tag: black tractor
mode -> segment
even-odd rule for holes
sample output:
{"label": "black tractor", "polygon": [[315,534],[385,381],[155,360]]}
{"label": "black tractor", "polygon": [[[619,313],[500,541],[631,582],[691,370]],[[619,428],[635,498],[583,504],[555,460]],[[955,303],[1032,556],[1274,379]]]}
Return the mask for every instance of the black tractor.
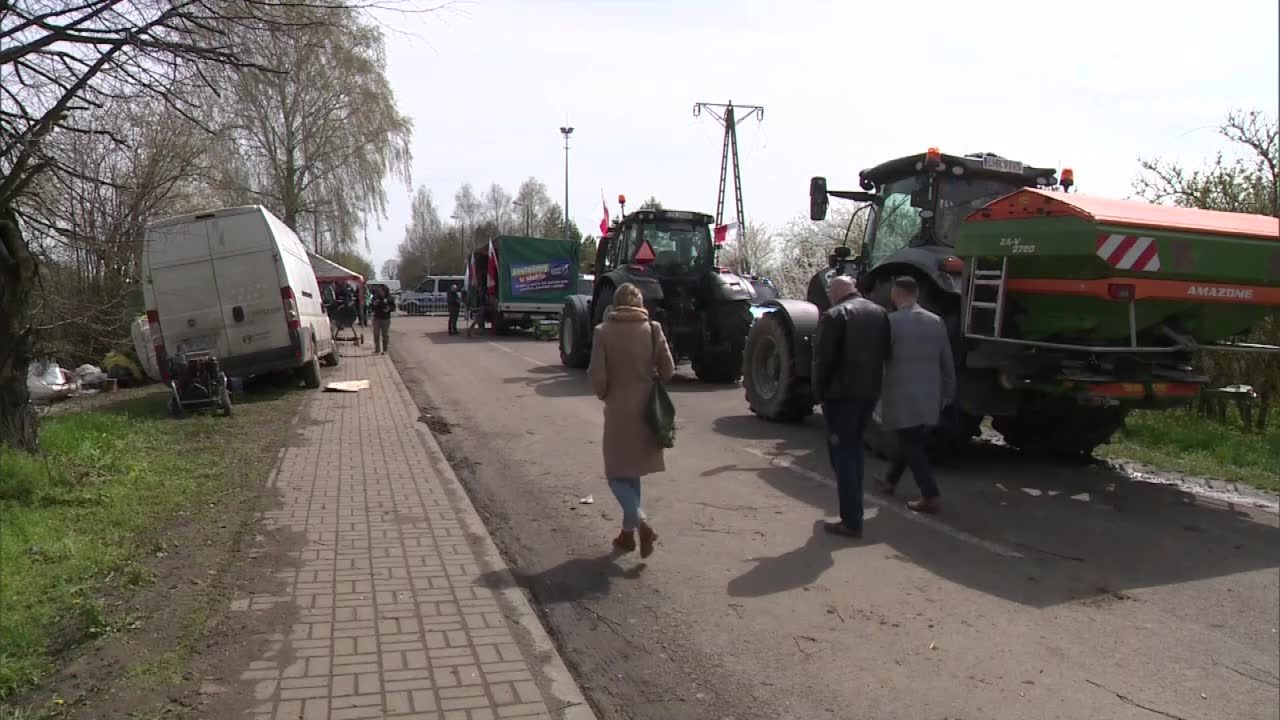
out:
{"label": "black tractor", "polygon": [[630,282],[640,289],[651,319],[661,323],[675,361],[689,360],[698,379],[709,383],[736,383],[741,376],[743,351],[752,322],[752,301],[760,295],[755,283],[716,266],[716,248],[709,228],[713,217],[702,213],[661,209],[642,209],[623,216],[599,242],[595,259],[592,294],[568,296],[562,311],[559,329],[561,363],[570,368],[585,368],[589,364],[594,327],[607,317],[616,287]]}
{"label": "black tractor", "polygon": [[[812,277],[805,300],[778,300],[761,306],[747,345],[743,381],[750,410],[764,419],[797,422],[813,412],[814,404],[810,383],[812,357],[811,344],[820,314],[830,306],[826,291],[835,275],[851,275],[863,295],[891,310],[889,292],[894,276],[913,275],[921,287],[921,305],[941,317],[948,326],[955,358],[963,372],[965,353],[961,325],[961,292],[966,264],[954,255],[955,238],[962,219],[991,201],[1023,187],[1051,187],[1058,183],[1054,169],[1032,167],[988,153],[954,156],[931,149],[927,153],[891,160],[859,173],[860,191],[828,190],[825,178],[815,176],[810,183],[810,216],[816,221],[826,217],[829,196],[860,202],[870,214],[859,252],[855,254],[847,242],[833,251],[827,268]],[[984,415],[999,415],[1011,409],[996,407],[1010,395],[997,386],[994,374],[975,371],[960,376],[959,397],[932,438],[933,448],[944,453],[977,434]],[[867,439],[873,450],[888,451],[892,439],[873,425]]]}

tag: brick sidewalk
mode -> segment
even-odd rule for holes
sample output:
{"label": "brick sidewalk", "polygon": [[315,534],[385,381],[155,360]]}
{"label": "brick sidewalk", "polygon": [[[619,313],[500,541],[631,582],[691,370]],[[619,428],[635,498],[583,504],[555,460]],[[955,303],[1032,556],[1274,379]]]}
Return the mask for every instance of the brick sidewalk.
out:
{"label": "brick sidewalk", "polygon": [[[288,611],[294,623],[268,639],[266,654],[243,669],[240,680],[256,701],[246,716],[258,720],[341,720],[347,718],[412,718],[424,720],[595,719],[529,606],[511,581],[500,555],[432,437],[418,421],[418,411],[388,356],[372,357],[368,348],[346,348],[341,367],[327,373],[324,381],[370,379],[372,388],[355,393],[315,393],[304,405],[300,438],[285,449],[272,481],[283,505],[265,516],[268,525],[306,538],[290,551],[284,594],[237,599],[231,610],[245,612]],[[524,651],[514,637],[526,638]]]}

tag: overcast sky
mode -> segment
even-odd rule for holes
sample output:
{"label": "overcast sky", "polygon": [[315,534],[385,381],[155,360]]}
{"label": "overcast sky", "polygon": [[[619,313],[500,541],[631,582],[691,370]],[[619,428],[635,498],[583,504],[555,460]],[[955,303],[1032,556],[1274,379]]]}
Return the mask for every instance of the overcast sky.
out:
{"label": "overcast sky", "polygon": [[[429,187],[447,219],[456,187],[470,180],[479,191],[496,181],[512,192],[530,174],[543,180],[558,203],[564,200],[564,158],[559,126],[572,124],[569,212],[585,233],[598,231],[602,190],[616,216],[619,192],[635,204],[654,194],[668,207],[714,212],[723,131],[712,117],[691,115],[696,101],[764,105],[764,118],[739,125],[746,216],[774,226],[807,212],[807,178],[824,174],[832,187],[854,186],[859,169],[935,145],[950,153],[990,151],[1031,164],[1073,168],[1082,193],[1126,196],[1140,156],[1162,156],[1197,164],[1221,147],[1214,129],[1230,107],[1278,109],[1277,0],[1002,2],[829,2],[732,0],[475,0],[423,17],[379,16],[387,23],[388,75],[401,110],[413,118],[413,185]],[[410,189],[388,181],[388,217],[368,230],[376,268],[393,255],[408,219]]]}

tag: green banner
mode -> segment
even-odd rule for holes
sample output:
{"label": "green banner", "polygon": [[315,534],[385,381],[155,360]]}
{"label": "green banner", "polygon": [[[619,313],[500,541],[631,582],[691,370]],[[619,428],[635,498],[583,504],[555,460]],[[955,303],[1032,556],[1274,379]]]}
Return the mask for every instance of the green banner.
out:
{"label": "green banner", "polygon": [[559,304],[566,297],[577,292],[579,243],[571,240],[508,236],[500,236],[493,242],[499,258],[499,303]]}

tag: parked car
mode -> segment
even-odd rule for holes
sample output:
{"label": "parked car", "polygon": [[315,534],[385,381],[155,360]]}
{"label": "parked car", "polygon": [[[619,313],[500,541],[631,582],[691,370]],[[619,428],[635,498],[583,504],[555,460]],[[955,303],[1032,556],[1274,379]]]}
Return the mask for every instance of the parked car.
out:
{"label": "parked car", "polygon": [[147,228],[143,254],[144,297],[156,358],[165,382],[169,381],[169,358],[180,362],[187,352],[212,352],[227,376],[244,378],[282,370],[296,370],[310,388],[320,387],[320,361],[335,365],[339,360],[329,321],[323,310],[316,277],[301,241],[291,229],[260,205],[220,209],[163,220]]}
{"label": "parked car", "polygon": [[461,289],[464,285],[465,278],[461,276],[428,276],[412,291],[402,291],[397,304],[402,312],[413,315],[434,315],[447,313],[447,293],[450,285],[456,285]]}

